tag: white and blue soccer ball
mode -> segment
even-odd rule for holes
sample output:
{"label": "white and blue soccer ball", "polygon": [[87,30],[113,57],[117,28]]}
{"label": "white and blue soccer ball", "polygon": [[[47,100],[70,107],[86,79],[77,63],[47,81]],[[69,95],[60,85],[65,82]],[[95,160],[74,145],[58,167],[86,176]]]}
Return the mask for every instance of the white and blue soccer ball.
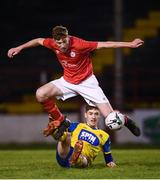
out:
{"label": "white and blue soccer ball", "polygon": [[121,129],[124,125],[125,121],[125,116],[118,111],[114,111],[110,113],[105,119],[105,124],[109,129],[113,130],[117,130]]}

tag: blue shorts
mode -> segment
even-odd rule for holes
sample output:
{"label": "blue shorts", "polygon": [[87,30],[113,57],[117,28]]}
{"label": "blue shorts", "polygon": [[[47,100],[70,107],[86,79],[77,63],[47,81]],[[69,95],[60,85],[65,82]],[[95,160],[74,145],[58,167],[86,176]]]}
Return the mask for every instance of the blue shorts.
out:
{"label": "blue shorts", "polygon": [[70,166],[69,159],[73,151],[73,148],[71,147],[69,152],[66,158],[64,159],[62,159],[58,153],[57,149],[56,152],[56,158],[59,165],[63,167],[69,168]]}

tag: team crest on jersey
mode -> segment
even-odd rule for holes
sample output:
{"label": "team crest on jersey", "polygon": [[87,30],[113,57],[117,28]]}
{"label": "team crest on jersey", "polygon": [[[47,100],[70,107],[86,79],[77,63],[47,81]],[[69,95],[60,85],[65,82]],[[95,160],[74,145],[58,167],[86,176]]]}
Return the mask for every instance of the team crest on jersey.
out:
{"label": "team crest on jersey", "polygon": [[71,50],[70,55],[71,57],[75,57],[76,55],[76,53],[72,51]]}
{"label": "team crest on jersey", "polygon": [[79,134],[78,139],[80,139],[86,141],[91,144],[95,146],[98,146],[99,144],[99,140],[97,136],[91,132],[86,130],[82,129]]}

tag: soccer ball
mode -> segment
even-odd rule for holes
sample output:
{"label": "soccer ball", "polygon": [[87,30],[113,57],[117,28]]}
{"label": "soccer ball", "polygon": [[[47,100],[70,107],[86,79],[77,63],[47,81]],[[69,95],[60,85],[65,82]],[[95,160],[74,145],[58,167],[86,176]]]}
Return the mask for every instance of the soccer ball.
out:
{"label": "soccer ball", "polygon": [[105,119],[105,124],[109,129],[113,130],[117,130],[121,129],[124,125],[125,121],[125,116],[118,111],[114,111],[110,113]]}

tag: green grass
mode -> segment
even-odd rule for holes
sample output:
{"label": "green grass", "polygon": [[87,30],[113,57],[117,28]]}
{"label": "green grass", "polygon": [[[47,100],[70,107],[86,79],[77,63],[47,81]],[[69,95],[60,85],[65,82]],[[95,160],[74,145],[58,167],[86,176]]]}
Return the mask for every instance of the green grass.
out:
{"label": "green grass", "polygon": [[160,149],[150,149],[152,148],[146,149],[118,149],[112,148],[112,153],[117,164],[117,167],[110,169],[104,166],[104,161],[102,153],[96,158],[92,167],[84,169],[75,169],[77,168],[67,169],[63,168],[58,165],[55,158],[55,149],[48,148],[46,149],[17,149],[8,150],[10,149],[1,148],[0,153],[0,179],[66,179],[107,179],[111,178],[116,179],[144,179],[148,178],[149,179],[153,178],[157,179],[160,178]]}

